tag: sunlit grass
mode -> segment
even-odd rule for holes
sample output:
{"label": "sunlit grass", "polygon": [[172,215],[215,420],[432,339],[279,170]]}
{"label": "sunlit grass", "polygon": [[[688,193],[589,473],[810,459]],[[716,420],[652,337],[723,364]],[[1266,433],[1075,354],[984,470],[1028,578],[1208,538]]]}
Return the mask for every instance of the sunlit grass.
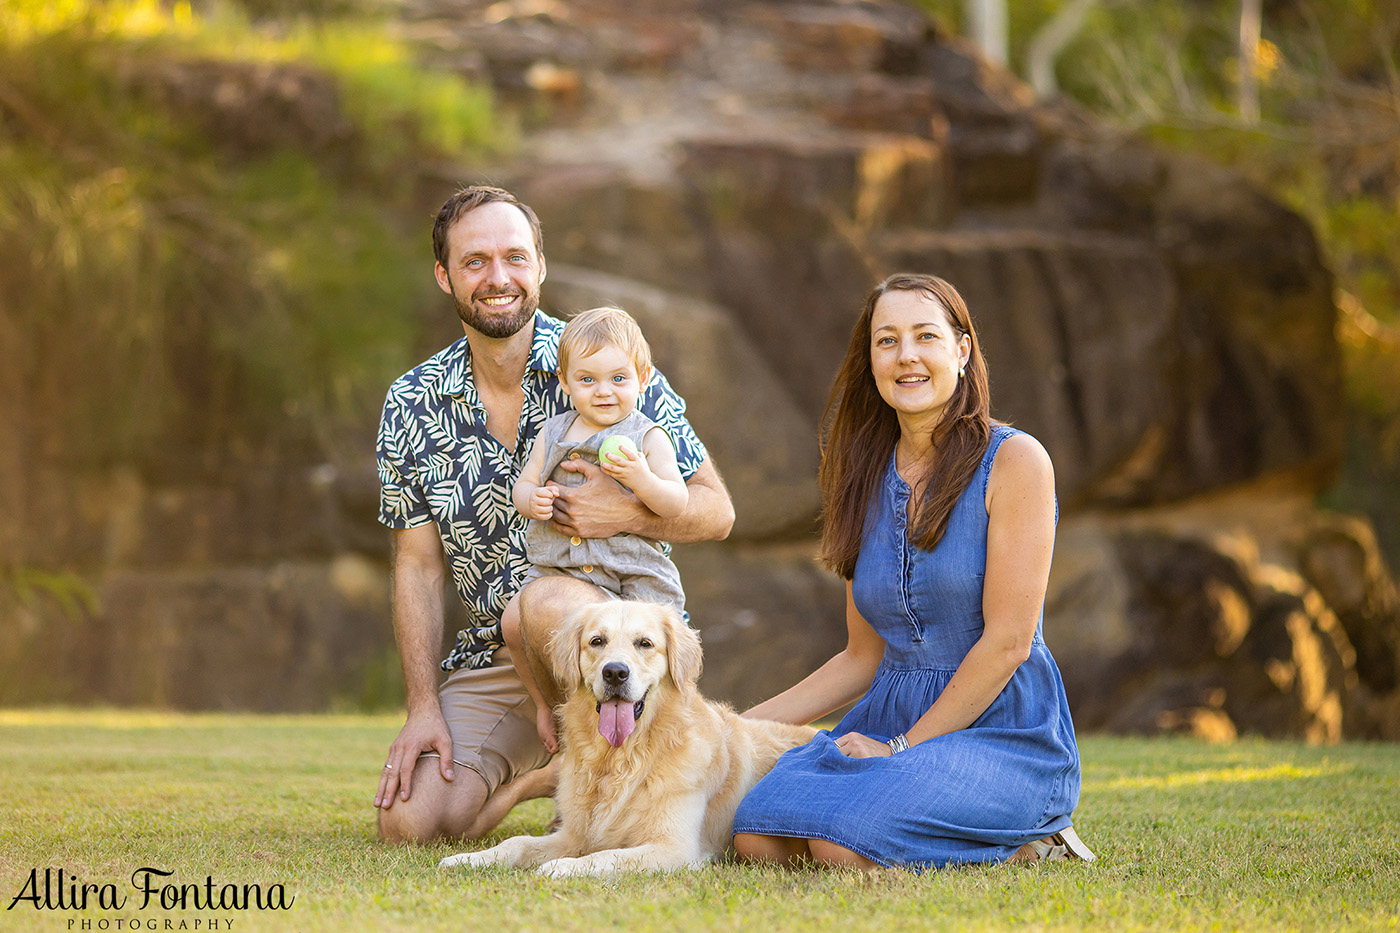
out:
{"label": "sunlit grass", "polygon": [[[375,841],[370,801],[384,751],[399,725],[399,716],[187,715],[148,711],[0,710],[0,792],[16,805],[0,825],[0,889],[7,905],[35,867],[62,867],[87,881],[119,883],[144,864],[175,872],[182,883],[283,884],[297,899],[291,910],[227,913],[239,930],[777,930],[1395,930],[1400,858],[1391,840],[1400,820],[1400,746],[1373,744],[1321,748],[1255,741],[1216,747],[1187,741],[1086,737],[1081,741],[1086,781],[1075,824],[1101,857],[1098,863],[964,869],[915,875],[791,872],[722,865],[696,873],[554,883],[504,868],[478,874],[439,874],[436,862],[462,846],[384,847]],[[55,930],[71,919],[100,919],[104,912],[36,912],[25,902],[5,914],[5,929]],[[542,833],[552,813],[548,801],[519,807],[483,845],[519,832]],[[175,921],[208,914],[150,911],[137,914]]]}

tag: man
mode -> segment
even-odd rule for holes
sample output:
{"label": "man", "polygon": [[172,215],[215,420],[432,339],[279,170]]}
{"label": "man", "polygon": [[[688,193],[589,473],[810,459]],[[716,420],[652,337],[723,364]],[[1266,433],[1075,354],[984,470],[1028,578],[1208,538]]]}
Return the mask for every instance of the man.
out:
{"label": "man", "polygon": [[[524,554],[524,521],[512,507],[510,492],[536,431],[547,418],[568,407],[555,372],[561,322],[536,311],[546,268],[539,222],[533,211],[501,188],[475,187],[458,192],[441,208],[433,232],[437,283],[453,299],[466,336],[394,382],[387,396],[379,431],[380,520],[393,530],[393,617],[407,694],[407,720],[389,750],[375,798],[381,839],[394,842],[477,837],[491,830],[516,803],[553,792],[553,770],[536,734],[534,708],[501,642],[500,614],[528,567]],[[685,514],[663,522],[593,464],[572,465],[587,480],[556,498],[555,525],[573,536],[602,537],[625,531],[681,542],[724,538],[733,524],[733,509],[720,478],[683,415],[684,405],[659,374],[646,389],[638,408],[672,432],[690,496]],[[607,597],[582,581],[556,576],[531,586],[522,603],[525,643],[538,649],[569,609]],[[451,673],[439,690],[436,668],[444,624],[442,596],[447,568],[472,620],[441,667]]]}

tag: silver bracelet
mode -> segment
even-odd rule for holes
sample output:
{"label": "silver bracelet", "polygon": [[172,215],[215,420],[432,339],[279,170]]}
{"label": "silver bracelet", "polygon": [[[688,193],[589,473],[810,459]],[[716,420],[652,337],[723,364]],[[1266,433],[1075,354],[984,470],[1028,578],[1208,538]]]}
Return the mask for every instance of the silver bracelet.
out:
{"label": "silver bracelet", "polygon": [[900,734],[889,740],[887,743],[890,749],[891,755],[908,750],[909,745],[905,734]]}

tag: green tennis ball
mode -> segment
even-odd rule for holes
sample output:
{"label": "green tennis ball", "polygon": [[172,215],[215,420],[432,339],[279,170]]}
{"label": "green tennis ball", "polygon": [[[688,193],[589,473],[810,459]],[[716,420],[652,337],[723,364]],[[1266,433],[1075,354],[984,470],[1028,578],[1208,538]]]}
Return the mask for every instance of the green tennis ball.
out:
{"label": "green tennis ball", "polygon": [[635,444],[629,439],[623,436],[614,435],[605,439],[600,446],[599,453],[600,461],[609,463],[608,456],[614,454],[622,457],[627,453],[637,454],[638,450]]}

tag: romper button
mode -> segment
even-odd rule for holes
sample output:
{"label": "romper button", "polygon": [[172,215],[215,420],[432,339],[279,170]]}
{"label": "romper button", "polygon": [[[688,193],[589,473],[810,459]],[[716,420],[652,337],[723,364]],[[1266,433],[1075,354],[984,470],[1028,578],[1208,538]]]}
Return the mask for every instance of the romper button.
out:
{"label": "romper button", "polygon": [[592,565],[584,565],[582,569],[586,573],[592,573],[594,569]]}
{"label": "romper button", "polygon": [[578,536],[573,536],[570,540],[571,545],[575,546],[579,546],[583,540]]}

